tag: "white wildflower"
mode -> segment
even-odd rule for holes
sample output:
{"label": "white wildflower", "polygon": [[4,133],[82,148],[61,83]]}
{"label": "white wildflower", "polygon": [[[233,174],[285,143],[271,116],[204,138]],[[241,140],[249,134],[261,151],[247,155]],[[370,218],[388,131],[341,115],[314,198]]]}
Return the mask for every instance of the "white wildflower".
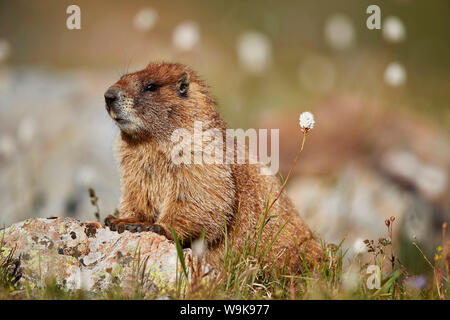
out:
{"label": "white wildflower", "polygon": [[204,240],[200,239],[195,239],[197,240],[194,240],[191,246],[192,251],[193,255],[199,259],[201,259],[203,256],[206,249],[206,246]]}
{"label": "white wildflower", "polygon": [[313,114],[310,112],[304,112],[300,115],[299,120],[299,124],[302,129],[307,131],[313,129],[315,123]]}
{"label": "white wildflower", "polygon": [[335,49],[341,50],[351,48],[355,41],[356,35],[354,26],[350,18],[345,15],[341,14],[334,14],[327,19],[324,30],[325,35],[325,39],[328,44]]}
{"label": "white wildflower", "polygon": [[189,51],[193,49],[197,44],[200,40],[200,28],[195,22],[191,21],[187,21],[180,24],[176,27],[174,31],[172,40],[175,47],[181,51]]}
{"label": "white wildflower", "polygon": [[382,33],[384,38],[388,41],[391,42],[400,42],[405,39],[406,35],[406,33],[404,25],[402,21],[397,17],[392,16],[388,17],[384,20]]}
{"label": "white wildflower", "polygon": [[389,85],[393,87],[397,87],[405,83],[407,77],[405,68],[401,64],[396,62],[391,62],[387,67],[384,74],[384,81]]}
{"label": "white wildflower", "polygon": [[157,11],[151,8],[144,8],[139,11],[135,16],[133,20],[133,24],[136,29],[140,31],[146,31],[150,30],[155,26],[158,19],[158,15]]}
{"label": "white wildflower", "polygon": [[363,253],[365,252],[367,247],[366,246],[363,239],[359,238],[353,242],[353,251],[357,254]]}
{"label": "white wildflower", "polygon": [[242,67],[247,71],[251,73],[257,74],[265,71],[270,63],[272,54],[272,45],[269,38],[264,34],[259,32],[253,31],[245,31],[239,38],[237,44],[237,50],[239,61]]}
{"label": "white wildflower", "polygon": [[89,165],[87,165],[80,167],[76,172],[75,177],[75,181],[76,185],[84,188],[91,187],[96,180],[97,178],[97,173],[94,167],[93,167]]}

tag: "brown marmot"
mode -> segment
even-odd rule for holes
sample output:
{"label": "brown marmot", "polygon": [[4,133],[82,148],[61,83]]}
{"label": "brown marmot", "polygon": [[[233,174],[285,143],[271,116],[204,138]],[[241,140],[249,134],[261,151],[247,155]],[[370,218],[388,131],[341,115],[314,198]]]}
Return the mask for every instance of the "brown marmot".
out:
{"label": "brown marmot", "polygon": [[[110,215],[105,220],[105,225],[120,232],[127,230],[132,232],[153,231],[173,240],[172,230],[185,245],[203,235],[207,245],[205,260],[219,269],[223,261],[225,245],[241,252],[250,246],[253,254],[255,245],[259,242],[258,251],[267,254],[258,255],[262,264],[288,269],[294,272],[301,272],[305,265],[316,265],[322,256],[321,246],[301,218],[284,191],[263,220],[269,197],[273,199],[281,189],[281,182],[273,175],[260,175],[261,164],[237,164],[175,163],[172,158],[173,143],[171,136],[175,129],[182,128],[192,132],[195,121],[202,121],[204,129],[216,128],[225,134],[226,125],[215,108],[216,103],[208,93],[207,87],[191,69],[181,64],[171,63],[151,63],[143,70],[125,75],[105,92],[106,109],[120,129],[117,144],[121,170],[122,196],[119,209],[120,219]],[[260,233],[261,223],[265,224]]]}

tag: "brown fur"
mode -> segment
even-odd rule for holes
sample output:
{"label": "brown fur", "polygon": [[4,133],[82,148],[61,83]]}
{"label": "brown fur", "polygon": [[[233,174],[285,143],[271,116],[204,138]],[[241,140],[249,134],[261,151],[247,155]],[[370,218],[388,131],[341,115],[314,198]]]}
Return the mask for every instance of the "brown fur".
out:
{"label": "brown fur", "polygon": [[[144,70],[124,76],[114,85],[120,88],[127,102],[118,117],[129,117],[130,122],[118,124],[121,129],[117,144],[122,174],[122,197],[119,209],[122,221],[143,222],[149,225],[157,225],[159,232],[172,239],[172,228],[184,243],[199,238],[204,230],[208,247],[205,257],[212,266],[220,267],[223,258],[224,244],[224,230],[235,237],[227,243],[232,243],[235,250],[242,250],[249,235],[253,246],[256,241],[255,231],[260,223],[269,193],[272,200],[282,187],[276,176],[260,175],[260,165],[240,164],[174,164],[171,159],[172,143],[170,139],[173,129],[184,128],[192,132],[195,119],[204,122],[203,129],[218,128],[225,133],[226,125],[216,110],[214,100],[208,95],[207,88],[192,70],[181,64],[155,63],[147,66]],[[274,216],[263,229],[260,243],[267,245],[281,227],[280,233],[263,262],[281,267],[286,263],[296,272],[303,269],[302,256],[306,258],[306,263],[314,263],[320,260],[322,253],[320,246],[284,192],[267,215]],[[190,83],[186,97],[177,93],[182,77]],[[157,84],[158,88],[155,92],[144,92],[143,88],[149,83]]]}

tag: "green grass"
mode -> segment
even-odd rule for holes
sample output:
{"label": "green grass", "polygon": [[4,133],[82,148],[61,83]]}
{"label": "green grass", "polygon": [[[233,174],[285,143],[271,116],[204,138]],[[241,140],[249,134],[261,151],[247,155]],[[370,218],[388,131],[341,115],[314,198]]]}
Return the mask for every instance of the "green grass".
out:
{"label": "green grass", "polygon": [[[26,283],[20,286],[17,281],[20,276],[20,261],[13,258],[13,251],[0,260],[0,299],[155,299],[162,295],[171,299],[446,299],[450,299],[448,251],[443,246],[439,246],[433,259],[423,256],[430,270],[426,284],[422,289],[407,284],[413,279],[394,253],[391,241],[393,220],[387,228],[387,237],[377,240],[366,240],[367,253],[350,257],[344,247],[345,240],[337,245],[327,245],[321,241],[324,254],[322,263],[313,270],[306,265],[303,274],[291,275],[284,273],[285,269],[263,266],[260,262],[267,246],[259,246],[249,239],[256,239],[261,230],[266,224],[267,219],[262,219],[259,227],[249,234],[244,248],[238,251],[233,245],[233,235],[228,239],[223,258],[223,267],[214,274],[205,274],[200,264],[185,260],[180,243],[174,233],[178,256],[180,260],[176,285],[159,293],[148,295],[142,289],[146,280],[144,273],[145,261],[141,261],[139,249],[135,253],[136,289],[125,292],[117,285],[97,294],[80,290],[70,291],[56,284],[55,280],[50,278],[43,287],[31,289],[30,285]],[[368,276],[367,269],[369,265],[380,266],[380,288],[369,289],[367,285]],[[420,245],[415,244],[422,256]],[[0,252],[4,251],[0,242]]]}
{"label": "green grass", "polygon": [[[409,284],[413,278],[395,255],[390,238],[392,234],[392,221],[388,229],[386,238],[382,238],[377,241],[366,240],[368,252],[364,257],[358,254],[353,257],[347,257],[347,251],[343,249],[344,241],[337,245],[328,246],[322,241],[324,255],[323,260],[318,267],[313,270],[306,265],[302,274],[290,275],[283,273],[286,268],[269,268],[261,266],[257,250],[249,243],[245,250],[238,252],[230,250],[225,263],[217,278],[212,282],[202,281],[197,277],[185,283],[185,289],[182,294],[174,298],[201,299],[448,299],[450,295],[448,280],[449,273],[448,252],[444,254],[441,245],[437,249],[433,264],[424,256],[428,260],[431,272],[425,287],[419,289]],[[368,289],[367,282],[370,275],[366,272],[369,265],[375,265],[381,268],[379,288]],[[257,230],[255,236],[261,230]]]}

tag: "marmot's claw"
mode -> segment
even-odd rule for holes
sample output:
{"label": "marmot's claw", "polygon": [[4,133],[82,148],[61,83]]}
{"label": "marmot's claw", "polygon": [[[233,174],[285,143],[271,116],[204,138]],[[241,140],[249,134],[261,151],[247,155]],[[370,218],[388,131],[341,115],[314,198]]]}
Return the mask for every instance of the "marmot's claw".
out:
{"label": "marmot's claw", "polygon": [[124,226],[125,229],[133,233],[148,232],[148,231],[158,233],[158,235],[161,231],[161,227],[158,225],[151,224],[153,225],[151,225],[146,222],[143,222],[139,223],[125,223]]}
{"label": "marmot's claw", "polygon": [[158,225],[152,225],[148,227],[147,230],[148,231],[155,232],[153,233],[161,234],[161,227]]}
{"label": "marmot's claw", "polygon": [[119,234],[124,232],[125,230],[125,225],[121,223],[122,224],[118,224],[117,226],[117,230]]}
{"label": "marmot's claw", "polygon": [[105,218],[104,222],[105,226],[109,227],[111,231],[118,231],[118,233],[122,233],[127,230],[133,233],[151,231],[151,232],[160,233],[162,228],[158,225],[150,224],[149,222],[139,221],[132,219],[120,219],[110,215]]}
{"label": "marmot's claw", "polygon": [[105,226],[112,227],[110,226],[114,223],[111,222],[117,219],[117,218],[111,215],[108,215],[104,220],[104,221]]}
{"label": "marmot's claw", "polygon": [[139,232],[143,231],[141,230],[138,231],[138,228],[142,229],[141,226],[137,225],[129,224],[125,224],[125,229],[133,233],[138,232]]}

